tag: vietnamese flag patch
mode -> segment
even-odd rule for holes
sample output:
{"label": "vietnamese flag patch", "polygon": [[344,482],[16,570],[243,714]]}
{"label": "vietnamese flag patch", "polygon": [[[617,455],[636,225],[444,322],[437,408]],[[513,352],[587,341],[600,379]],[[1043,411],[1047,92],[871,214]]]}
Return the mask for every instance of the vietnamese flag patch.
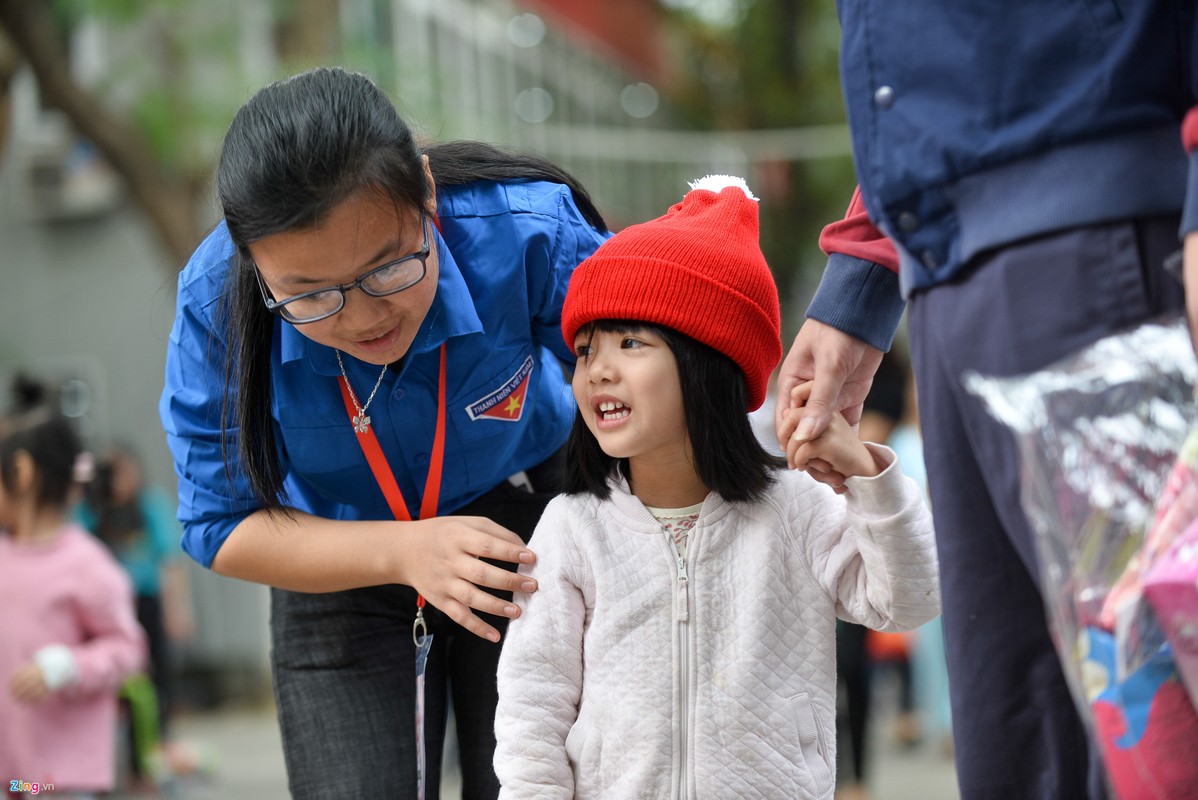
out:
{"label": "vietnamese flag patch", "polygon": [[465,410],[472,421],[486,418],[512,422],[519,421],[522,415],[528,386],[534,363],[532,356],[527,356],[516,372],[500,388],[467,406]]}

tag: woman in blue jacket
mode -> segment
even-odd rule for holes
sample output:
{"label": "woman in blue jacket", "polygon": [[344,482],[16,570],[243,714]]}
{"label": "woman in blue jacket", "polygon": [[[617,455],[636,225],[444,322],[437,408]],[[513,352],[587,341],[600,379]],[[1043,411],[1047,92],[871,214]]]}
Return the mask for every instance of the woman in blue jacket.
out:
{"label": "woman in blue jacket", "polygon": [[[422,149],[384,94],[365,77],[336,69],[317,69],[265,87],[238,110],[225,137],[216,182],[225,220],[208,235],[179,277],[177,316],[169,343],[161,413],[178,474],[184,549],[218,573],[272,586],[272,665],[290,787],[294,797],[437,796],[446,709],[453,699],[465,797],[493,797],[498,789],[491,766],[498,643],[507,620],[520,614],[509,592],[536,588],[513,569],[535,557],[523,544],[556,488],[559,456],[575,412],[563,365],[574,361],[559,332],[561,305],[573,268],[610,235],[586,193],[571,176],[539,158],[461,141]],[[428,665],[417,693],[417,653]]]}

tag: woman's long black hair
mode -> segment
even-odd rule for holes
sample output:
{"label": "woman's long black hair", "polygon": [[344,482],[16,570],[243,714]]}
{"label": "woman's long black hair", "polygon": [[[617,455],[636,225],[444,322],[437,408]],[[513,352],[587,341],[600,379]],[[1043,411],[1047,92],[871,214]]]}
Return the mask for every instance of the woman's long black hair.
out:
{"label": "woman's long black hair", "polygon": [[[573,176],[540,156],[500,149],[480,142],[459,141],[422,147],[386,95],[365,76],[335,68],[318,68],[268,86],[258,92],[235,114],[224,141],[216,178],[218,196],[238,258],[225,292],[226,390],[222,412],[222,439],[226,465],[232,475],[234,458],[239,457],[257,499],[264,507],[277,508],[284,498],[283,479],[271,413],[271,354],[274,319],[261,300],[248,247],[251,243],[280,232],[311,228],[349,197],[361,190],[377,190],[401,208],[421,208],[431,196],[420,157],[427,154],[435,183],[443,187],[485,180],[536,179],[567,185],[584,219],[601,231],[607,226],[584,188]],[[229,426],[239,428],[238,454],[228,451]]]}
{"label": "woman's long black hair", "polygon": [[[732,502],[752,501],[760,498],[775,479],[775,471],[786,466],[785,460],[764,450],[753,431],[747,414],[748,390],[744,374],[733,360],[713,348],[675,330],[642,322],[622,320],[599,320],[581,328],[583,335],[590,337],[596,332],[632,333],[643,330],[661,336],[674,355],[679,373],[687,432],[691,442],[696,473],[706,487]],[[609,477],[614,469],[627,480],[631,480],[628,460],[606,455],[578,412],[568,442],[563,491],[570,494],[589,493],[605,500],[610,494]]]}

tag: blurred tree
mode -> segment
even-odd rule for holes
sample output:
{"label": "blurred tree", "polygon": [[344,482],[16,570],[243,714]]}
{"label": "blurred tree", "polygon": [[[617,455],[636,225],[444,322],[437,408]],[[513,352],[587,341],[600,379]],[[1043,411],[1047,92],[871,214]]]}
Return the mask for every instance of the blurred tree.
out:
{"label": "blurred tree", "polygon": [[156,157],[141,130],[106,107],[99,98],[81,88],[71,76],[67,51],[63,44],[62,29],[50,5],[40,0],[5,0],[0,6],[0,24],[35,75],[43,104],[63,112],[78,133],[93,143],[122,178],[135,200],[147,215],[173,261],[181,265],[196,242],[199,226],[196,205],[200,185]]}
{"label": "blurred tree", "polygon": [[[9,78],[23,62],[36,78],[42,107],[61,111],[77,134],[93,144],[119,176],[157,234],[174,269],[181,267],[216,216],[211,199],[211,178],[220,140],[231,114],[243,100],[247,85],[273,76],[269,74],[247,79],[238,26],[244,21],[235,1],[221,3],[222,8],[171,0],[0,0],[0,30],[12,44],[8,51],[0,42],[0,143],[6,129]],[[274,0],[260,5],[270,17],[268,45],[250,55],[261,72],[327,62],[338,41],[337,0]],[[103,80],[85,86],[71,70],[69,32],[85,17],[101,20],[113,39],[128,45],[106,69]]]}
{"label": "blurred tree", "polygon": [[[845,123],[838,67],[839,25],[834,4],[825,0],[662,0],[685,35],[687,67],[678,71],[684,77],[669,94],[670,101],[697,127],[715,130],[759,130]],[[763,201],[761,209],[762,247],[776,274],[784,306],[797,290],[815,283],[824,262],[816,243],[821,226],[841,216],[856,183],[846,135],[846,156],[805,161],[763,160],[748,179]],[[784,322],[784,328],[797,329],[798,319]]]}
{"label": "blurred tree", "polygon": [[324,57],[337,51],[339,39],[338,5],[336,0],[275,0],[275,43],[280,60],[287,64],[314,65]]}
{"label": "blurred tree", "polygon": [[0,31],[0,154],[4,154],[12,115],[12,101],[10,91],[11,83],[20,62],[17,54],[6,36]]}

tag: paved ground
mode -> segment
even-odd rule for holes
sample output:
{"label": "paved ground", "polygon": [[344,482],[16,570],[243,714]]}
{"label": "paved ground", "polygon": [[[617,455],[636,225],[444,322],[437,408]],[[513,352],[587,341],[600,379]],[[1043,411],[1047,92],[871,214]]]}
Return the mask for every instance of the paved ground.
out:
{"label": "paved ground", "polygon": [[[232,709],[215,713],[195,714],[179,718],[177,725],[180,736],[211,752],[216,769],[209,779],[189,779],[169,795],[173,800],[284,800],[289,797],[273,708],[257,709]],[[874,755],[869,800],[959,800],[951,761],[931,743],[911,749],[901,749],[888,739],[889,720],[882,716],[874,726]],[[443,787],[442,798],[456,798],[460,790],[457,781],[448,775],[447,785]],[[114,800],[128,800],[129,795],[113,795]]]}

